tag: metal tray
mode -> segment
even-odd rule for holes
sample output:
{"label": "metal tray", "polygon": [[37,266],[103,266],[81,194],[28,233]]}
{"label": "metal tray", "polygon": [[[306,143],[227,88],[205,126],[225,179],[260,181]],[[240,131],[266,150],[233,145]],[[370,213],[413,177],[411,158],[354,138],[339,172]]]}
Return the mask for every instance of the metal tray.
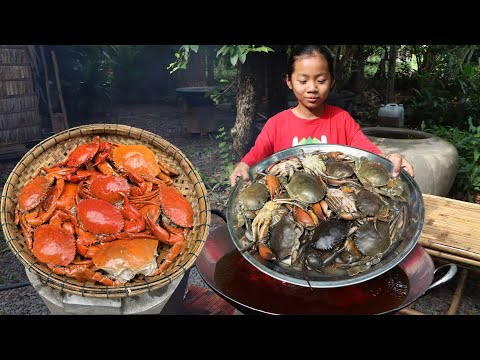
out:
{"label": "metal tray", "polygon": [[[307,281],[304,274],[280,263],[268,261],[260,257],[258,253],[252,254],[246,251],[241,253],[250,263],[261,271],[279,280],[301,286],[317,288],[331,288],[345,286],[363,282],[378,276],[391,269],[402,261],[412,250],[419,240],[424,223],[425,212],[422,194],[416,182],[406,171],[402,170],[399,175],[404,184],[407,201],[403,227],[397,241],[394,242],[383,256],[380,262],[365,271],[354,276],[344,275],[327,275],[312,271],[307,271]],[[250,172],[251,178],[257,171],[262,172],[271,164],[291,156],[301,156],[316,151],[326,152],[335,151],[341,151],[347,154],[359,157],[364,156],[383,165],[388,171],[392,171],[393,164],[388,160],[373,153],[349,146],[329,144],[308,144],[294,147],[280,151],[261,161],[251,167]],[[232,190],[227,204],[226,215],[228,229],[233,242],[238,250],[244,249],[244,244],[241,240],[244,235],[244,229],[237,226],[237,222],[235,205],[240,191],[244,185],[244,181],[240,179]]]}

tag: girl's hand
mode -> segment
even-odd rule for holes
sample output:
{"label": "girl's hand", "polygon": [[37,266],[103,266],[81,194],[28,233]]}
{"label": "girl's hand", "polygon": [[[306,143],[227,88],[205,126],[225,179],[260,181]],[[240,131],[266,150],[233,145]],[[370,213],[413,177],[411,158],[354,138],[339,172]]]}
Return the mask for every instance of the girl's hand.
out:
{"label": "girl's hand", "polygon": [[231,183],[231,187],[234,187],[239,177],[243,178],[243,179],[247,184],[250,183],[250,179],[249,172],[250,166],[244,162],[240,162],[236,164],[232,173],[229,177]]}
{"label": "girl's hand", "polygon": [[405,170],[413,177],[415,176],[413,165],[409,162],[400,154],[395,153],[393,154],[381,154],[381,156],[391,161],[393,164],[392,176],[394,177],[398,176],[399,173],[402,168]]}

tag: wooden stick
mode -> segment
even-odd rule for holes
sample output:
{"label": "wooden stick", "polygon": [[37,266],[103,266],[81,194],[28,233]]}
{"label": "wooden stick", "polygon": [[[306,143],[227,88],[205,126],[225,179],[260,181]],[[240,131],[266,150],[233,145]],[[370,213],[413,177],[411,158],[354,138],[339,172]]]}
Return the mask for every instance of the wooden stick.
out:
{"label": "wooden stick", "polygon": [[462,257],[469,258],[476,261],[480,261],[480,255],[479,255],[468,250],[459,248],[455,248],[451,246],[442,244],[437,242],[434,242],[423,239],[422,239],[418,242],[424,247],[435,249],[443,252]]}
{"label": "wooden stick", "polygon": [[[469,270],[469,275],[480,276],[480,270],[478,267],[470,265],[464,264],[458,264],[458,263],[456,264],[462,268],[462,269],[465,268]],[[441,265],[449,264],[452,262],[445,259],[441,259],[441,258],[436,257],[432,260],[434,260],[436,264]]]}
{"label": "wooden stick", "polygon": [[44,69],[45,77],[45,85],[46,89],[48,106],[50,117],[52,124],[52,128],[53,126],[53,112],[51,100],[51,96],[50,89],[48,73],[46,61],[44,51],[43,45],[40,45],[40,49],[42,61]]}
{"label": "wooden stick", "polygon": [[408,307],[407,307],[400,310],[399,313],[406,315],[426,315],[426,314],[410,308]]}
{"label": "wooden stick", "polygon": [[442,258],[451,260],[460,263],[472,265],[476,266],[480,266],[480,262],[478,261],[473,260],[446,253],[439,251],[426,248],[425,249],[428,254]]}
{"label": "wooden stick", "polygon": [[463,269],[461,276],[454,294],[452,302],[449,309],[447,313],[447,315],[455,315],[457,312],[458,307],[461,300],[461,296],[462,296],[466,279],[468,274],[468,270],[467,269]]}
{"label": "wooden stick", "polygon": [[51,53],[54,66],[56,81],[59,97],[62,111],[64,119],[64,123],[65,129],[69,128],[66,110],[64,102],[62,90],[61,86],[59,73],[57,61],[55,53],[52,49]]}

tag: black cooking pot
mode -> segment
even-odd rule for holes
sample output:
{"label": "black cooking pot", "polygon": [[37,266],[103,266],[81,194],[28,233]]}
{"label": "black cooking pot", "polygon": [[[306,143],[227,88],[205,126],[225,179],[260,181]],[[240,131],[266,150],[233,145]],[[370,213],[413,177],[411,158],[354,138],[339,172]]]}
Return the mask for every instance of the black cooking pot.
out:
{"label": "black cooking pot", "polygon": [[[226,225],[222,225],[210,233],[205,245],[196,262],[197,271],[211,289],[244,314],[384,314],[393,313],[411,304],[426,292],[451,279],[458,272],[455,264],[449,264],[435,268],[431,258],[421,245],[417,244],[407,257],[391,270],[373,279],[353,285],[333,288],[310,288],[296,285],[278,280],[262,272],[245,260],[234,245]],[[437,281],[433,282],[435,272],[448,267],[448,271]]]}

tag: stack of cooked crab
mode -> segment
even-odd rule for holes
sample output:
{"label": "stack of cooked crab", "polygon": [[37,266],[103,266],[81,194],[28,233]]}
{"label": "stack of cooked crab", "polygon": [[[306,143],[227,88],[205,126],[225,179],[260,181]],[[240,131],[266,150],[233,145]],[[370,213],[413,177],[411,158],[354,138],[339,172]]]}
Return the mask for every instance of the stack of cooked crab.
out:
{"label": "stack of cooked crab", "polygon": [[[62,162],[41,169],[19,190],[14,222],[21,228],[27,246],[38,260],[48,266],[54,273],[75,278],[79,281],[96,281],[109,286],[117,286],[126,283],[139,274],[155,276],[164,272],[187,247],[186,235],[193,224],[193,210],[191,204],[174,185],[173,178],[180,175],[166,163],[157,158],[152,150],[143,145],[131,145],[115,144],[105,141],[96,136],[91,142],[80,145]],[[162,249],[167,249],[161,259],[157,258]]]}

